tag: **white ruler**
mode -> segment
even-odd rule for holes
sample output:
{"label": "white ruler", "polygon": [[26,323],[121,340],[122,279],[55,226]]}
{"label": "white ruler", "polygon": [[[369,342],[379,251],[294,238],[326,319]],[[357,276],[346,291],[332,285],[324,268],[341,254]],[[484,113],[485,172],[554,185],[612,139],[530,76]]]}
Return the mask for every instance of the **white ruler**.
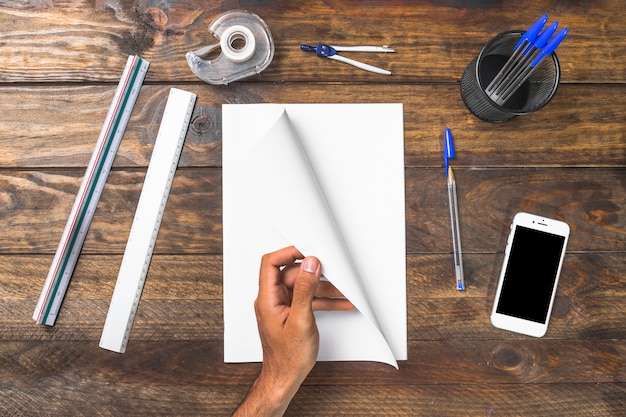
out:
{"label": "white ruler", "polygon": [[96,208],[98,202],[121,141],[137,97],[150,63],[137,56],[129,56],[127,62],[84,176],[55,255],[33,316],[38,324],[54,325]]}
{"label": "white ruler", "polygon": [[161,221],[188,127],[196,99],[196,94],[173,88],[170,92],[146,175],[112,298],[99,346],[105,349],[121,353],[125,352],[146,277]]}

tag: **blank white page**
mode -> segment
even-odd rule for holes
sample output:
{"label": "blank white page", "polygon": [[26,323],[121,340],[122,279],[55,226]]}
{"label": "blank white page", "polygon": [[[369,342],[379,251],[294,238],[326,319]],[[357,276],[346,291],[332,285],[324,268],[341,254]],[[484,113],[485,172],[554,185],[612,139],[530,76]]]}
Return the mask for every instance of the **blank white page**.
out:
{"label": "blank white page", "polygon": [[397,360],[405,360],[407,355],[405,213],[403,116],[401,104],[253,104],[251,105],[223,105],[223,197],[225,362],[262,361],[262,353],[253,306],[258,289],[258,274],[261,255],[292,244],[305,255],[315,255],[321,260],[324,274],[358,309],[351,312],[316,312],[320,338],[319,360],[367,360],[383,362],[397,367]]}

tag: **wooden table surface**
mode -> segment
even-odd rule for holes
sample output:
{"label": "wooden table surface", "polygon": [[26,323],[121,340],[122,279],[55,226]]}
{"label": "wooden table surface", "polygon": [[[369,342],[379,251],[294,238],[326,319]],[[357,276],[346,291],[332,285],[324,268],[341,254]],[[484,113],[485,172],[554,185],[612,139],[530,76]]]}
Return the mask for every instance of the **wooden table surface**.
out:
{"label": "wooden table surface", "polygon": [[[626,14],[622,0],[580,1],[524,0],[339,1],[65,0],[1,0],[0,5],[0,359],[0,416],[217,416],[232,413],[257,374],[260,364],[223,364],[222,301],[221,105],[225,103],[345,103],[396,102],[404,103],[407,249],[408,361],[400,363],[400,371],[379,363],[318,363],[287,410],[288,416],[626,416]],[[472,115],[463,104],[458,86],[462,72],[487,40],[501,31],[526,28],[545,12],[572,30],[558,51],[563,80],[553,100],[538,112],[501,124],[486,123]],[[172,188],[127,351],[122,355],[100,349],[98,343],[169,88],[178,87],[199,95]],[[539,340],[495,329],[489,319],[510,222],[517,211],[533,212],[568,222],[572,230],[548,334]],[[55,327],[37,325],[31,318],[67,218],[127,58],[136,53],[152,63],[100,201]],[[212,43],[207,27],[221,12],[238,8],[254,11],[268,23],[277,47],[273,62],[262,74],[227,86],[209,86],[195,77],[186,64],[185,53]],[[445,127],[453,129],[457,151],[456,170],[467,292],[454,290],[450,225],[442,164],[442,134]],[[398,49],[396,54],[364,54],[354,58],[394,71],[389,78],[299,51],[299,43],[320,41],[342,44],[386,44]]]}

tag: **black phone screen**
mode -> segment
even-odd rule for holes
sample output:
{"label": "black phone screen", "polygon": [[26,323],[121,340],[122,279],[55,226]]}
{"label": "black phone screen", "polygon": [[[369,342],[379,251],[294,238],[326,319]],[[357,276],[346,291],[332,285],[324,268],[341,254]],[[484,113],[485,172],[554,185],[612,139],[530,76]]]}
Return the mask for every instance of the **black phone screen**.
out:
{"label": "black phone screen", "polygon": [[565,237],[521,226],[516,226],[508,260],[496,312],[502,314],[545,324],[547,317],[552,293],[558,270]]}

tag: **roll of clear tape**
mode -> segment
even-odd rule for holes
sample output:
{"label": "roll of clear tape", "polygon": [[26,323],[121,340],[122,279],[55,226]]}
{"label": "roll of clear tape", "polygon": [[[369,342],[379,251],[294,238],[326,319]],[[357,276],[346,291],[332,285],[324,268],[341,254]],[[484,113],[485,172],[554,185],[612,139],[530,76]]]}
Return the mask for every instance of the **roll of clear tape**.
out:
{"label": "roll of clear tape", "polygon": [[[244,26],[240,25],[229,27],[222,35],[220,41],[220,46],[223,54],[232,62],[244,62],[251,58],[254,55],[256,43],[254,35],[251,30]],[[238,47],[238,41],[242,45]]]}
{"label": "roll of clear tape", "polygon": [[[219,42],[187,53],[186,58],[189,67],[197,77],[210,84],[226,84],[259,73],[269,66],[274,54],[274,44],[268,27],[260,17],[253,13],[243,10],[233,10],[224,13],[216,18],[209,26],[209,30]],[[220,53],[214,60],[202,58],[218,48],[222,49]]]}

